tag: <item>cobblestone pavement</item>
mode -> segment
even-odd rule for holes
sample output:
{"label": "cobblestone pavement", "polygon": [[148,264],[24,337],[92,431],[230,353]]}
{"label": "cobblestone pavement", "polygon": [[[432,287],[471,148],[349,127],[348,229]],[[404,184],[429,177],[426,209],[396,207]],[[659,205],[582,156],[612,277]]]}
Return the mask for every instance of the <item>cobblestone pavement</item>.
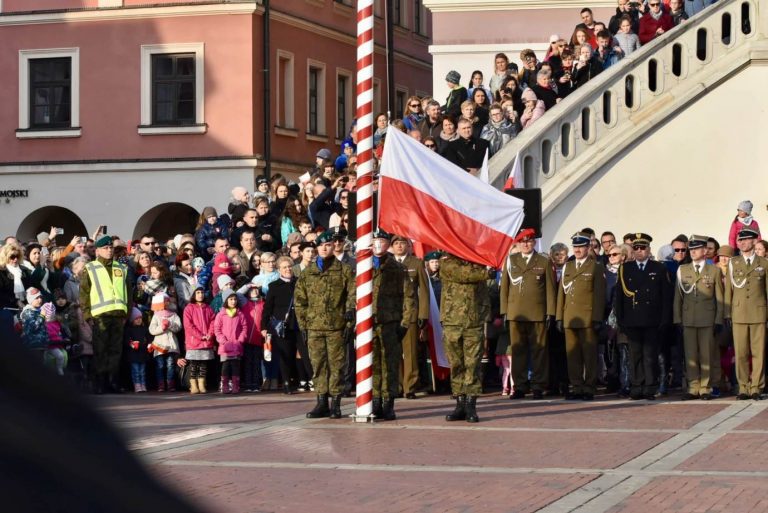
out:
{"label": "cobblestone pavement", "polygon": [[[309,394],[286,396],[276,393],[195,396],[153,393],[98,397],[97,404],[124,431],[129,443],[159,478],[212,512],[251,513],[311,511],[337,513],[365,510],[388,512],[622,513],[637,512],[768,512],[768,402],[722,400],[681,402],[676,396],[651,402],[621,400],[606,396],[591,402],[512,400],[496,395],[486,395],[478,402],[480,424],[448,423],[443,418],[453,404],[447,396],[437,396],[397,401],[398,421],[372,424],[355,423],[350,420],[307,420],[304,415],[315,403]],[[353,399],[346,399],[343,411],[353,413]]]}

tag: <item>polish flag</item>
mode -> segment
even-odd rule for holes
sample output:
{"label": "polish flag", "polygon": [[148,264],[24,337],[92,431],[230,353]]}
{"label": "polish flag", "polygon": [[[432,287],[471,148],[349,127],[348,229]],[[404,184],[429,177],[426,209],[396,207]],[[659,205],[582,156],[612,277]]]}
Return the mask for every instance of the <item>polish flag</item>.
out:
{"label": "polish flag", "polygon": [[433,373],[436,380],[442,380],[447,379],[450,375],[450,366],[444,349],[442,335],[442,326],[440,323],[440,313],[435,294],[431,280],[428,280],[430,301],[429,316],[429,320],[427,325],[428,345]]}
{"label": "polish flag", "polygon": [[490,184],[489,165],[489,152],[486,148],[484,159],[479,173],[479,179],[485,183]]}
{"label": "polish flag", "polygon": [[385,230],[449,252],[468,261],[501,268],[523,220],[523,201],[506,194],[483,182],[401,132],[393,130],[388,134],[380,171],[379,192],[379,226]]}
{"label": "polish flag", "polygon": [[524,180],[520,153],[518,152],[515,158],[512,170],[511,170],[508,178],[504,185],[504,189],[524,188]]}

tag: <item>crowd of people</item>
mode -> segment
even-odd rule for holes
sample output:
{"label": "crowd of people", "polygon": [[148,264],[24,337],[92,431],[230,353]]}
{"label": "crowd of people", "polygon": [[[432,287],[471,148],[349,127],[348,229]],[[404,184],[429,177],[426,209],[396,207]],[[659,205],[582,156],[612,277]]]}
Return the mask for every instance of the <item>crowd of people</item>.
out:
{"label": "crowd of people", "polygon": [[[128,241],[99,228],[91,236],[81,234],[64,243],[56,226],[29,242],[6,236],[0,249],[0,336],[23,343],[57,374],[73,376],[84,390],[97,393],[189,390],[191,394],[207,393],[211,386],[224,394],[261,391],[315,392],[319,401],[308,417],[340,416],[340,397],[352,395],[355,377],[354,330],[354,219],[350,219],[350,195],[356,193],[356,136],[354,124],[337,157],[328,148],[318,151],[315,164],[297,183],[280,175],[259,179],[253,194],[245,187],[233,187],[226,213],[204,207],[195,230],[161,241],[151,233]],[[714,238],[678,236],[651,260],[648,234],[627,234],[621,245],[608,230],[598,239],[592,229],[583,230],[572,239],[573,256],[565,244],[554,244],[547,255],[535,253],[532,234],[523,231],[502,269],[488,269],[450,255],[450,248],[418,258],[409,239],[379,231],[374,237],[374,415],[394,420],[394,399],[449,387],[458,404],[447,420],[478,421],[475,403],[484,386],[498,386],[512,399],[561,395],[571,399],[593,399],[597,385],[634,399],[649,399],[687,383],[686,398],[710,399],[733,389],[739,397],[758,398],[764,385],[764,338],[752,316],[746,324],[738,312],[745,302],[732,300],[745,290],[758,295],[753,280],[764,280],[768,261],[751,260],[759,229],[751,214],[752,204],[743,201],[729,231],[729,245],[720,247]],[[473,72],[467,89],[456,70],[446,76],[452,91],[444,105],[431,98],[410,97],[403,117],[391,122],[384,113],[376,117],[376,160],[381,158],[388,130],[401,130],[470,172],[480,168],[487,148],[491,154],[594,75],[688,17],[680,0],[620,1],[608,25],[595,21],[587,8],[570,41],[555,36],[542,63],[531,50],[524,50],[522,71],[500,53],[487,86],[480,71]],[[449,382],[442,383],[432,376],[428,343],[430,322],[443,325],[443,344],[452,368]],[[711,298],[704,320],[687,325],[693,299]],[[430,292],[440,306],[440,319],[430,319]],[[767,244],[760,240],[754,249],[755,259],[763,258]],[[707,264],[690,280],[690,261]],[[694,327],[698,343],[689,342]],[[650,259],[652,272],[643,269]]]}
{"label": "crowd of people", "polygon": [[[487,76],[480,70],[472,71],[464,87],[460,71],[452,70],[444,77],[450,93],[443,104],[431,97],[412,96],[407,99],[401,119],[393,121],[396,126],[461,167],[473,171],[480,168],[486,152],[491,156],[576,90],[619,61],[699,12],[717,0],[617,0],[616,12],[607,22],[595,20],[591,8],[585,7],[580,12],[581,20],[575,27],[570,37],[550,36],[548,50],[540,57],[531,49],[523,49],[519,54],[522,69],[504,53],[495,54],[492,72]],[[382,143],[390,120],[385,112],[376,117],[377,128],[374,144]]]}

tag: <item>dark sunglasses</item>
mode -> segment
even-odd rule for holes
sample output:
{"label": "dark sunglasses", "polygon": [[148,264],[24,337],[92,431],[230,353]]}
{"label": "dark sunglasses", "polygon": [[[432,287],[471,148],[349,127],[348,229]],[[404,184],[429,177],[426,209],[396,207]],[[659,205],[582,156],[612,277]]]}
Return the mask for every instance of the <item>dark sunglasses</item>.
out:
{"label": "dark sunglasses", "polygon": [[648,249],[648,246],[642,245],[634,245],[632,246],[633,250],[644,250]]}
{"label": "dark sunglasses", "polygon": [[685,248],[675,248],[674,251],[676,253],[682,253],[687,252],[687,249]]}
{"label": "dark sunglasses", "polygon": [[420,107],[420,104],[416,103],[417,104],[409,104],[409,107]]}
{"label": "dark sunglasses", "polygon": [[621,253],[619,252],[615,253],[609,253],[609,257],[621,256]]}
{"label": "dark sunglasses", "polygon": [[426,144],[424,145],[428,148],[434,148],[437,146],[434,144]]}

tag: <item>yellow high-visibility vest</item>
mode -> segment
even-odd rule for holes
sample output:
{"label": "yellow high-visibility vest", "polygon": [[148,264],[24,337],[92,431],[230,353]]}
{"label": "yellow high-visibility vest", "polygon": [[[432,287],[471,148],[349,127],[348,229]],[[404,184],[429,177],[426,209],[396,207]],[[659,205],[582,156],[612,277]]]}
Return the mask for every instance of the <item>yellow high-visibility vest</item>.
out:
{"label": "yellow high-visibility vest", "polygon": [[112,277],[98,260],[85,264],[91,284],[90,295],[90,305],[91,315],[95,316],[114,311],[121,311],[127,314],[128,307],[126,282],[127,270],[125,266],[115,261],[112,264]]}

